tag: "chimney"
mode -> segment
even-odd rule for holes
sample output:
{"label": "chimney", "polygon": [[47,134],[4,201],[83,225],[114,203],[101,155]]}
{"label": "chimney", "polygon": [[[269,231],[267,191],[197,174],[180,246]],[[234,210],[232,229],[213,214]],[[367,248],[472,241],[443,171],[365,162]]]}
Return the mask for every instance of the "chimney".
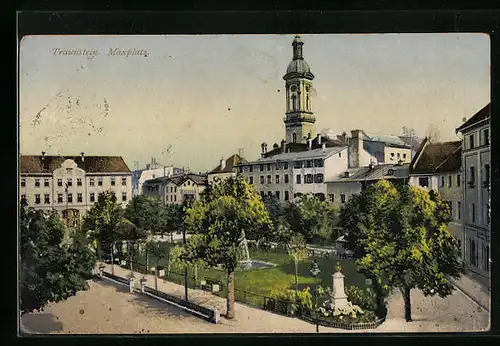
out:
{"label": "chimney", "polygon": [[264,158],[266,153],[267,153],[267,145],[265,142],[261,144],[261,157]]}
{"label": "chimney", "polygon": [[220,169],[223,170],[224,170],[226,165],[226,160],[225,162],[224,158],[221,158],[220,163]]}
{"label": "chimney", "polygon": [[150,170],[151,166],[150,164],[146,164],[146,170]]}
{"label": "chimney", "polygon": [[84,158],[85,154],[84,152],[79,153],[81,154],[81,161],[84,162]]}
{"label": "chimney", "polygon": [[318,145],[319,145],[323,144],[321,142],[321,134],[318,134],[317,137],[317,141]]}
{"label": "chimney", "polygon": [[46,153],[47,152],[43,151],[41,153],[41,159],[44,160],[44,158]]}
{"label": "chimney", "polygon": [[308,149],[308,150],[312,150],[312,140],[311,139],[307,139]]}
{"label": "chimney", "polygon": [[353,130],[351,131],[352,141],[350,145],[352,150],[352,167],[354,168],[358,168],[361,166],[360,157],[360,153],[362,149],[363,151],[363,140],[361,137],[361,133],[360,135],[361,130]]}
{"label": "chimney", "polygon": [[326,150],[326,143],[322,143],[322,151],[325,152]]}
{"label": "chimney", "polygon": [[285,144],[286,142],[284,139],[283,141],[282,139],[281,144],[282,153],[285,153],[285,146],[286,148]]}
{"label": "chimney", "polygon": [[168,167],[163,167],[163,176],[166,177],[167,176],[166,172],[166,168]]}

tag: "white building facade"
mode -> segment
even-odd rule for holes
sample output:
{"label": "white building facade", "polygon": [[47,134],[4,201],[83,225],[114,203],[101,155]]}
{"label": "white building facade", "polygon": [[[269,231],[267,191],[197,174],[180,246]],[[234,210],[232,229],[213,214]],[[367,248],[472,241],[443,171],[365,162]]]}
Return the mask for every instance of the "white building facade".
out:
{"label": "white building facade", "polygon": [[41,156],[29,155],[21,156],[20,198],[26,200],[28,204],[36,209],[48,211],[57,210],[69,226],[76,226],[81,219],[97,200],[100,193],[106,191],[111,191],[115,193],[118,203],[125,207],[132,197],[132,174],[122,157],[110,156],[52,156],[47,156],[43,152]]}
{"label": "white building facade", "polygon": [[457,241],[461,250],[461,256],[463,260],[464,240],[462,223],[464,218],[463,193],[464,177],[462,171],[462,142],[458,141],[437,143],[430,143],[426,138],[422,143],[421,147],[410,164],[410,185],[419,186],[428,190],[434,190],[438,192],[443,200],[448,202],[452,219],[448,225],[448,230]]}
{"label": "white building facade", "polygon": [[462,169],[464,177],[464,183],[462,187],[463,195],[464,216],[462,222],[464,233],[464,258],[468,270],[486,279],[490,280],[491,268],[491,222],[490,218],[491,184],[490,125],[491,112],[489,104],[482,109],[457,129],[462,136]]}
{"label": "white building facade", "polygon": [[189,200],[199,200],[203,191],[204,191],[207,185],[207,180],[205,176],[193,174],[186,174],[167,178],[163,177],[149,180],[144,183],[143,188],[143,194],[145,195],[154,197],[160,199],[165,205],[176,204],[181,204]]}

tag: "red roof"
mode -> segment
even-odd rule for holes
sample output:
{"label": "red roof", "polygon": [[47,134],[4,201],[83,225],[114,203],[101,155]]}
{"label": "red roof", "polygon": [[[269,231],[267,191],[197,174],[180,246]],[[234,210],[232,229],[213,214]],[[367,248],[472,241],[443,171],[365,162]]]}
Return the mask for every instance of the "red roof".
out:
{"label": "red roof", "polygon": [[56,169],[60,168],[61,164],[68,159],[74,160],[78,167],[87,172],[94,173],[129,173],[131,172],[121,156],[84,156],[84,158],[81,156],[50,156],[22,155],[20,159],[20,166],[21,173],[51,173]]}

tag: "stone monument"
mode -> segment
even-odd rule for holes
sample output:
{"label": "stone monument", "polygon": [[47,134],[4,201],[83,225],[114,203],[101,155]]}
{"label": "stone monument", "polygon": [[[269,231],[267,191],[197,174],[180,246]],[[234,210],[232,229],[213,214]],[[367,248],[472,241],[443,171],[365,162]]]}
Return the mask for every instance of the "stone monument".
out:
{"label": "stone monument", "polygon": [[338,309],[342,309],[348,306],[348,302],[347,297],[344,290],[344,276],[341,272],[341,268],[338,262],[335,268],[336,272],[332,275],[333,279],[333,283],[332,292],[330,298],[330,305],[332,310]]}

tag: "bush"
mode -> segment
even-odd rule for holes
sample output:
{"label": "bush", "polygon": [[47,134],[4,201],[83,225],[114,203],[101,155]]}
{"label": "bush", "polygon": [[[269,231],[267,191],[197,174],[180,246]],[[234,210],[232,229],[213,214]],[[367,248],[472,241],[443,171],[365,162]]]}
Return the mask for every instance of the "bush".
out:
{"label": "bush", "polygon": [[297,292],[293,290],[279,291],[271,291],[270,297],[286,303],[289,303],[291,308],[291,314],[296,315],[306,314],[311,312],[313,308],[312,297],[309,287],[307,287],[301,291]]}
{"label": "bush", "polygon": [[352,304],[360,306],[364,310],[374,311],[377,310],[377,297],[375,293],[369,288],[364,290],[358,287],[354,286],[347,286],[345,290],[348,299]]}

